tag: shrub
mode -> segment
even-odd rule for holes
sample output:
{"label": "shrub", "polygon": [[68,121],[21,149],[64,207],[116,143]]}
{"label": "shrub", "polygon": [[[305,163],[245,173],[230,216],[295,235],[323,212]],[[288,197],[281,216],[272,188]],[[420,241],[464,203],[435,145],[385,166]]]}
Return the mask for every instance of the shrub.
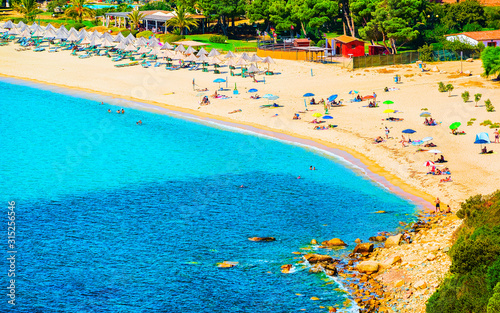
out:
{"label": "shrub", "polygon": [[420,60],[424,62],[428,62],[432,61],[432,58],[433,48],[427,44],[426,44],[421,47],[418,50]]}
{"label": "shrub", "polygon": [[489,299],[487,307],[487,313],[496,313],[500,312],[500,283],[498,283],[494,289],[494,293],[493,296]]}
{"label": "shrub", "polygon": [[438,88],[439,92],[445,92],[447,91],[446,87],[443,82],[439,82],[438,84]]}
{"label": "shrub", "polygon": [[449,96],[451,96],[451,92],[454,90],[454,86],[451,84],[447,84],[446,87],[446,91],[450,92],[449,93]]}
{"label": "shrub", "polygon": [[82,23],[76,23],[72,26],[77,30],[81,30],[79,29],[84,28],[87,26]]}
{"label": "shrub", "polygon": [[469,32],[480,31],[482,30],[482,26],[477,23],[478,22],[473,22],[475,23],[471,23],[464,26],[463,31],[464,32]]}
{"label": "shrub", "polygon": [[485,101],[486,111],[489,112],[493,112],[494,110],[494,108],[492,104],[491,103],[490,99],[488,99]]}
{"label": "shrub", "polygon": [[309,42],[310,46],[315,46],[315,42],[313,40],[309,40],[311,41]]}
{"label": "shrub", "polygon": [[159,36],[159,40],[163,42],[167,42],[171,43],[177,41],[181,41],[179,40],[185,39],[185,36],[170,34],[164,34],[166,35],[161,35]]}
{"label": "shrub", "polygon": [[136,37],[139,38],[139,37],[143,37],[148,38],[153,35],[153,32],[151,31],[144,31],[137,33]]}
{"label": "shrub", "polygon": [[499,258],[489,267],[486,278],[488,285],[491,291],[492,289],[500,283],[500,258]]}
{"label": "shrub", "polygon": [[470,95],[468,91],[464,91],[461,95],[462,98],[464,102],[465,103],[469,101]]}
{"label": "shrub", "polygon": [[129,30],[123,30],[119,32],[125,37],[126,37],[132,32]]}
{"label": "shrub", "polygon": [[228,38],[226,36],[220,35],[213,35],[209,37],[209,41],[213,43],[225,43]]}
{"label": "shrub", "polygon": [[324,40],[319,40],[316,45],[318,47],[324,47],[326,43],[326,41]]}

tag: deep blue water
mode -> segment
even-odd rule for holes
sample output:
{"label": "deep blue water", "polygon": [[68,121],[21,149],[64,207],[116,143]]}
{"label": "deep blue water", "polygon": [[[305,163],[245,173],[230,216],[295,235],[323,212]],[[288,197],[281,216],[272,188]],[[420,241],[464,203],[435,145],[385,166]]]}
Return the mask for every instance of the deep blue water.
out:
{"label": "deep blue water", "polygon": [[[399,221],[412,219],[415,205],[383,189],[335,159],[305,148],[265,138],[209,126],[180,118],[127,108],[124,115],[114,113],[118,107],[88,99],[0,81],[0,126],[1,166],[0,199],[2,203],[1,228],[7,229],[7,201],[16,201],[16,305],[14,311],[31,312],[295,312],[305,309],[310,312],[325,312],[319,306],[342,306],[346,296],[337,283],[329,284],[326,276],[310,274],[296,262],[300,260],[292,252],[308,245],[313,237],[319,241],[339,237],[353,247],[355,238],[366,239],[380,231],[397,229]],[[4,232],[1,242],[0,285],[8,285],[7,237]],[[252,242],[246,238],[254,236],[274,236],[278,241],[269,243]],[[279,266],[289,263],[296,265],[297,272],[283,275]],[[225,260],[239,262],[238,266],[228,269],[217,268],[217,263]],[[12,308],[4,291],[0,296],[0,310]],[[340,255],[347,250],[319,252]],[[311,296],[319,297],[322,301],[310,301]],[[314,165],[318,170],[310,172],[309,165]],[[383,209],[389,214],[373,214]],[[138,120],[144,121],[142,126],[135,125]]]}

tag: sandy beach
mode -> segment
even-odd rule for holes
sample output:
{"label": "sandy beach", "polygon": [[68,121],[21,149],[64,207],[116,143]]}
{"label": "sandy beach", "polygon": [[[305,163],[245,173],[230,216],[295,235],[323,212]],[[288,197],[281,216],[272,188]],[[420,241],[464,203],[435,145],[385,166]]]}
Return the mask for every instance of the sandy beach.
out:
{"label": "sandy beach", "polygon": [[[500,83],[479,76],[482,72],[481,61],[428,64],[427,68],[438,67],[439,72],[421,72],[415,64],[356,70],[352,72],[333,65],[296,61],[276,60],[271,69],[279,75],[259,77],[257,84],[249,78],[231,77],[226,66],[220,75],[186,70],[168,71],[163,67],[145,69],[138,66],[117,69],[111,59],[104,57],[78,58],[65,51],[55,53],[26,51],[15,52],[16,44],[0,47],[0,75],[8,76],[146,102],[176,110],[281,132],[300,138],[309,138],[333,147],[340,147],[365,163],[372,170],[406,191],[426,199],[430,210],[436,197],[456,211],[460,202],[475,194],[489,194],[500,187],[500,145],[491,143],[488,147],[494,154],[480,155],[480,146],[473,143],[477,132],[488,132],[493,143],[495,130],[479,124],[486,120],[500,123],[500,93],[495,92]],[[409,136],[414,140],[430,136],[436,147],[422,149],[439,149],[448,162],[444,164],[451,170],[452,182],[440,182],[446,175],[428,175],[424,162],[435,159],[435,155],[427,152],[416,152],[419,146],[401,146],[401,137],[403,129],[412,129],[417,132]],[[309,105],[305,112],[303,93],[313,92],[317,101],[336,93],[345,105],[330,109],[332,119],[321,125],[336,124],[336,129],[314,130],[315,124],[307,123],[314,119],[313,113],[325,113],[322,105]],[[193,78],[197,88],[208,88],[207,96],[212,95],[219,85],[212,80],[220,77],[229,80],[226,91],[218,92],[232,98],[226,99],[210,99],[210,105],[200,106],[198,92],[193,89]],[[458,225],[456,221],[449,221],[435,227],[441,244],[450,246],[452,233]],[[260,96],[270,93],[279,96],[277,103],[283,106],[278,108],[260,108],[268,99],[253,100],[247,90],[256,87]],[[350,103],[350,90],[358,90],[361,96],[377,93],[378,108],[367,108],[368,101]],[[434,270],[436,277],[443,275],[449,265],[444,256],[421,271]],[[439,284],[435,283],[430,285],[422,301],[414,305],[412,312],[423,312],[425,300]],[[424,111],[430,112],[439,125],[426,127],[423,123],[424,118],[419,116]],[[455,88],[450,95],[437,91],[440,81],[453,84]],[[466,135],[452,135],[448,125],[461,121],[460,131],[465,131]],[[398,110],[390,116],[404,119],[398,122],[386,121],[385,109]],[[389,139],[381,143],[373,143],[377,136],[385,137],[385,126],[390,130]],[[498,111],[487,112],[483,104],[489,98]],[[472,99],[465,104],[460,95],[465,90],[469,91]],[[472,100],[476,93],[483,94],[477,108]],[[471,72],[470,76],[458,75],[461,66]],[[402,83],[395,85],[393,78],[397,74],[402,77]],[[301,120],[292,120],[294,113],[300,113]],[[466,125],[472,118],[476,118],[471,127]],[[396,90],[384,93],[385,86]],[[402,267],[413,264],[403,260]],[[236,86],[240,95],[232,95]],[[381,104],[390,99],[394,104]]]}

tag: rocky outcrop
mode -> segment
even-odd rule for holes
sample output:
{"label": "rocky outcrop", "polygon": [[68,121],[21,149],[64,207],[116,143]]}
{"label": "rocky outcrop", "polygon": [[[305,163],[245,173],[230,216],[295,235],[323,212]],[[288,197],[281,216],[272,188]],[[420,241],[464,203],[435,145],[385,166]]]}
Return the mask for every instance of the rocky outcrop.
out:
{"label": "rocky outcrop", "polygon": [[385,248],[390,248],[394,246],[398,246],[401,240],[402,236],[402,234],[398,234],[398,235],[388,237],[386,241],[385,242]]}
{"label": "rocky outcrop", "polygon": [[281,268],[281,272],[284,273],[289,273],[293,267],[292,264],[284,264],[286,265],[282,265]]}
{"label": "rocky outcrop", "polygon": [[334,260],[331,256],[327,255],[317,254],[307,254],[303,257],[311,264],[322,263],[326,262],[327,263],[333,263],[334,261]]}
{"label": "rocky outcrop", "polygon": [[275,241],[277,240],[273,237],[250,237],[252,238],[248,238],[248,240],[252,241],[261,242],[259,241],[268,242]]}
{"label": "rocky outcrop", "polygon": [[327,241],[323,241],[322,244],[323,246],[330,247],[336,247],[347,246],[347,244],[340,239],[338,238],[334,238],[332,239]]}
{"label": "rocky outcrop", "polygon": [[372,243],[361,243],[357,245],[354,250],[353,253],[358,253],[365,254],[373,252],[374,246],[374,244]]}
{"label": "rocky outcrop", "polygon": [[379,263],[374,261],[362,261],[356,265],[356,270],[363,273],[371,274],[377,272],[379,269]]}
{"label": "rocky outcrop", "polygon": [[340,261],[335,259],[328,255],[314,254],[307,254],[303,256],[312,266],[309,272],[318,273],[324,271],[326,275],[333,276],[338,276],[338,271],[336,265]]}
{"label": "rocky outcrop", "polygon": [[387,240],[387,237],[383,236],[372,236],[374,237],[369,237],[369,240],[372,241],[379,242],[383,242]]}

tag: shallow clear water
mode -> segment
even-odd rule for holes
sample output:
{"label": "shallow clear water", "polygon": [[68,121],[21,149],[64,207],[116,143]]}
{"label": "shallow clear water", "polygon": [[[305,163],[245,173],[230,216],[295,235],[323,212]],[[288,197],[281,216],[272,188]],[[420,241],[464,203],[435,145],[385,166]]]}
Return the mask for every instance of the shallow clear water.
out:
{"label": "shallow clear water", "polygon": [[[16,310],[24,312],[294,312],[303,309],[315,312],[325,311],[318,306],[341,305],[346,296],[337,290],[338,284],[325,284],[328,277],[309,273],[298,264],[299,259],[292,252],[308,246],[311,239],[326,240],[337,237],[353,246],[355,238],[366,239],[380,231],[397,229],[399,221],[412,219],[417,206],[382,188],[336,160],[308,149],[266,138],[239,133],[169,116],[126,108],[126,114],[116,114],[117,107],[86,99],[21,85],[7,83],[5,79],[0,85],[3,95],[0,99],[0,144],[4,150],[0,157],[2,173],[0,198],[6,211],[8,201],[16,201],[16,236],[17,252],[16,275]],[[278,241],[269,243],[250,242],[247,237],[274,236]],[[296,264],[298,271],[292,274],[280,274],[280,265]],[[225,260],[239,262],[238,266],[228,269],[217,268],[217,263]],[[6,273],[9,265],[2,256],[0,273]],[[2,252],[8,250],[6,238],[0,240]],[[6,228],[8,214],[2,214],[0,222]],[[340,255],[347,250],[319,252]],[[3,296],[0,307],[10,307]],[[5,285],[8,279],[6,274],[0,278]],[[322,301],[310,301],[311,296],[319,297]],[[383,209],[389,214],[373,214]],[[316,166],[316,171],[309,171],[309,165]],[[138,120],[144,121],[142,126],[135,125]]]}

